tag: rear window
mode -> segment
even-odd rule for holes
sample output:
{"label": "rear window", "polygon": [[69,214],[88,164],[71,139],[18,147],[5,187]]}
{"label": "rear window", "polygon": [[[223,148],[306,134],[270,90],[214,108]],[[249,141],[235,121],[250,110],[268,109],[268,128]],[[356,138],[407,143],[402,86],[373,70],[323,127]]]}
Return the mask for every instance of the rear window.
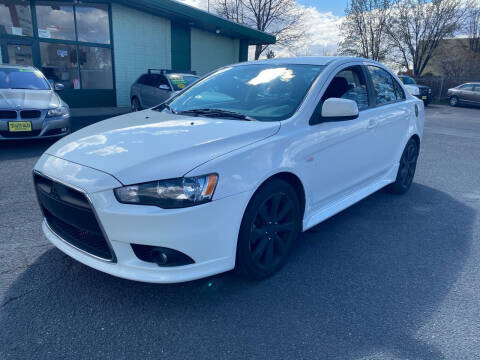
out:
{"label": "rear window", "polygon": [[174,89],[174,91],[178,91],[183,89],[198,80],[197,76],[190,75],[176,74],[169,74],[168,77]]}
{"label": "rear window", "polygon": [[51,88],[48,82],[40,71],[35,69],[23,68],[0,68],[0,89],[19,89],[42,90],[50,90]]}

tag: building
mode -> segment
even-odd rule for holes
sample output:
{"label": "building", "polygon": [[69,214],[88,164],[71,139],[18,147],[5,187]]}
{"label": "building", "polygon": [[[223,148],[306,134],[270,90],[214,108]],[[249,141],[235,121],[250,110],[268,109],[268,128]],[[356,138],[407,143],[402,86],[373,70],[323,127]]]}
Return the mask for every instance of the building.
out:
{"label": "building", "polygon": [[429,61],[422,74],[424,76],[434,76],[450,78],[461,78],[467,81],[476,81],[480,80],[480,52],[476,43],[477,39],[463,38],[456,38],[452,39],[444,39],[440,41],[438,46],[434,51]]}
{"label": "building", "polygon": [[275,44],[274,36],[229,21],[211,14],[172,0],[98,0],[66,1],[0,0],[0,33],[2,62],[14,64],[32,64],[41,69],[48,79],[63,83],[66,88],[59,93],[71,107],[120,106],[130,106],[129,92],[131,84],[149,68],[162,68],[180,71],[195,71],[201,75],[221,66],[247,60],[249,44]]}

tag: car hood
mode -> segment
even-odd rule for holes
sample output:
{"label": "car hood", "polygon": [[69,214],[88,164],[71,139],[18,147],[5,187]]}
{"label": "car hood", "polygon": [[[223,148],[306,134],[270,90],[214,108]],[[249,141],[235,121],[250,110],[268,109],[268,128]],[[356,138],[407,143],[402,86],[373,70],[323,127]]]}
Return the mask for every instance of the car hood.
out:
{"label": "car hood", "polygon": [[52,90],[39,90],[17,89],[0,89],[0,109],[50,109],[62,105],[62,101],[56,93]]}
{"label": "car hood", "polygon": [[60,140],[49,148],[46,153],[66,160],[102,171],[112,175],[124,184],[131,184],[180,177],[196,167],[212,159],[249,144],[259,141],[275,134],[280,128],[280,122],[247,121],[213,118],[182,116],[150,110],[132,113],[102,121],[82,129]]}

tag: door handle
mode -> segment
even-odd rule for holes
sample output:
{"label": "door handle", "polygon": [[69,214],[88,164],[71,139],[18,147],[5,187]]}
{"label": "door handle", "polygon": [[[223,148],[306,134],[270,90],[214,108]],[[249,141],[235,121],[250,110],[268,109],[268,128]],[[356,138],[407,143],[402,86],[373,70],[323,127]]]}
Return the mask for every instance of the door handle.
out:
{"label": "door handle", "polygon": [[372,129],[376,127],[378,125],[377,121],[373,120],[369,120],[368,123],[367,127],[368,129]]}

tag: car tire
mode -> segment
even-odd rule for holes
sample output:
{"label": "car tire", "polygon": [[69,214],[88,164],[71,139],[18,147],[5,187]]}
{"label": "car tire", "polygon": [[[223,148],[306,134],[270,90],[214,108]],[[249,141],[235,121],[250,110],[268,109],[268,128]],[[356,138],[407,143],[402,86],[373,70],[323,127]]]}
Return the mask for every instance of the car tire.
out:
{"label": "car tire", "polygon": [[280,179],[272,179],[260,187],[250,200],[243,217],[238,237],[236,259],[236,272],[249,279],[260,280],[269,277],[280,269],[287,261],[292,249],[301,231],[301,217],[299,200],[295,190],[286,182]]}
{"label": "car tire", "polygon": [[131,103],[131,111],[134,112],[141,111],[142,109],[139,99],[137,97],[133,97]]}
{"label": "car tire", "polygon": [[454,107],[458,105],[458,97],[456,96],[451,96],[449,100],[449,104]]}
{"label": "car tire", "polygon": [[396,178],[395,182],[387,186],[387,190],[392,193],[399,194],[403,194],[407,192],[411,186],[415,173],[417,161],[419,153],[419,145],[415,139],[411,138],[406,145],[403,152],[400,160],[399,167]]}

